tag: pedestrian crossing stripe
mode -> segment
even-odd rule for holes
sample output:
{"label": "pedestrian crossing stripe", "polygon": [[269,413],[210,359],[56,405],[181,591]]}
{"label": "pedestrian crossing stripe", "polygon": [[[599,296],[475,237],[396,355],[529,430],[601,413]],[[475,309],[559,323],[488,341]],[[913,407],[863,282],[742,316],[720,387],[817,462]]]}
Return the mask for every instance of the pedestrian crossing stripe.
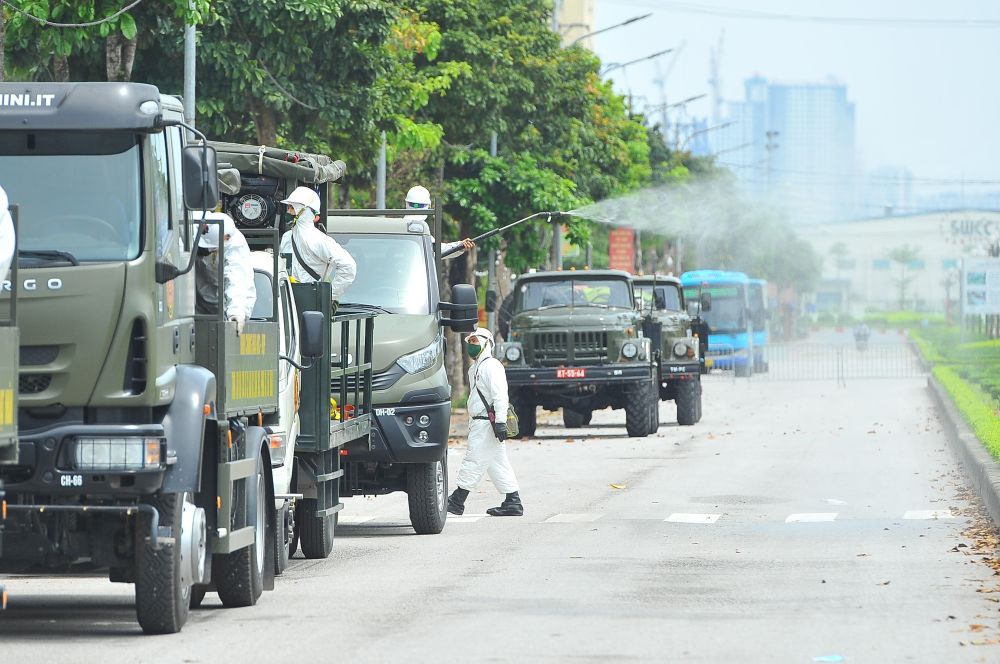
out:
{"label": "pedestrian crossing stripe", "polygon": [[719,514],[676,513],[675,513],[665,519],[666,522],[679,523],[704,524],[714,524],[723,515]]}
{"label": "pedestrian crossing stripe", "polygon": [[569,523],[592,522],[601,518],[604,514],[596,513],[560,513],[552,516],[545,520],[546,523]]}
{"label": "pedestrian crossing stripe", "polygon": [[933,520],[954,518],[954,516],[950,509],[943,510],[914,510],[905,512],[904,517],[903,515],[904,520]]}
{"label": "pedestrian crossing stripe", "polygon": [[839,513],[800,513],[796,514],[791,514],[786,518],[785,523],[805,523],[826,522],[830,522],[835,520],[838,514]]}

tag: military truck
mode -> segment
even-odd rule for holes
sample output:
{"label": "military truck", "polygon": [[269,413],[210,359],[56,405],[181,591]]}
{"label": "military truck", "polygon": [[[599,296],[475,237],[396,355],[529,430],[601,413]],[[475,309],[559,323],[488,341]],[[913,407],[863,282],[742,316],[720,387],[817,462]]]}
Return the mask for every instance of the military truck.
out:
{"label": "military truck", "polygon": [[[341,299],[341,311],[365,311],[378,313],[374,334],[372,392],[375,419],[370,440],[345,444],[342,454],[346,476],[342,486],[343,496],[382,495],[398,491],[407,492],[410,523],[418,534],[439,534],[445,526],[447,511],[447,444],[450,425],[452,392],[445,366],[446,351],[443,327],[471,332],[477,322],[477,299],[472,285],[454,285],[448,302],[440,301],[433,239],[423,216],[433,217],[438,211],[430,209],[413,218],[413,210],[333,210],[327,218],[328,232],[353,256],[357,264],[357,278]],[[334,389],[343,387],[335,378]]]}
{"label": "military truck", "polygon": [[510,398],[518,417],[521,434],[531,436],[535,432],[537,406],[552,411],[562,407],[564,424],[572,428],[589,424],[593,410],[608,408],[625,409],[626,429],[629,435],[643,437],[655,432],[659,425],[656,356],[649,337],[643,332],[643,316],[636,306],[630,273],[614,270],[544,272],[522,275],[515,282],[510,337],[500,348],[500,358],[506,366]]}
{"label": "military truck", "polygon": [[[135,583],[137,620],[146,633],[178,632],[202,592],[214,588],[225,606],[252,605],[273,581],[274,502],[268,434],[262,422],[277,410],[279,323],[275,320],[249,320],[241,335],[222,315],[195,315],[194,265],[199,227],[191,212],[212,210],[218,202],[217,156],[196,131],[183,125],[181,103],[150,85],[134,83],[2,83],[0,93],[0,180],[20,211],[17,292],[21,347],[18,386],[18,462],[0,467],[7,500],[0,573],[38,568],[52,572],[73,571],[79,564],[107,569],[111,581]],[[304,356],[321,344],[315,337],[325,326],[322,312],[303,312],[301,345]]]}
{"label": "military truck", "polygon": [[[659,398],[664,401],[674,400],[677,408],[677,423],[683,426],[693,425],[701,419],[702,407],[701,364],[699,354],[699,340],[694,331],[697,327],[685,304],[683,291],[680,280],[674,276],[636,276],[633,282],[642,312],[659,323],[659,329],[648,332],[656,352],[659,377]],[[710,308],[710,300],[706,297],[697,309],[704,307]]]}

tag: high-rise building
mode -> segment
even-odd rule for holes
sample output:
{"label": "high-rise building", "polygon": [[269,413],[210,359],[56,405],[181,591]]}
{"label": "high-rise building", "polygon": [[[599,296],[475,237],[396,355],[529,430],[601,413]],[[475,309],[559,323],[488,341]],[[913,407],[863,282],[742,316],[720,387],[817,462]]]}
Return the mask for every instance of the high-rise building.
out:
{"label": "high-rise building", "polygon": [[[559,34],[563,37],[563,45],[568,45],[580,37],[594,31],[595,9],[596,0],[555,0],[555,15]],[[593,50],[592,38],[585,38],[578,43],[588,49]]]}
{"label": "high-rise building", "polygon": [[819,221],[852,216],[859,202],[856,184],[855,121],[854,104],[848,101],[846,85],[833,81],[822,83],[773,83],[759,76],[745,80],[745,100],[727,104],[722,128],[711,132],[710,142],[721,163],[730,167],[750,192],[769,195],[781,201],[802,221]]}

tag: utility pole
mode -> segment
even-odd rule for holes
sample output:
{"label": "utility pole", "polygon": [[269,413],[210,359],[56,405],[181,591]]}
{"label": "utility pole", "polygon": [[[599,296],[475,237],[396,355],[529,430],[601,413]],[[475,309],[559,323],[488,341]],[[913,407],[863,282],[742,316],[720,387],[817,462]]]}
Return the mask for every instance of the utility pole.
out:
{"label": "utility pole", "polygon": [[767,183],[768,193],[770,194],[773,188],[773,159],[772,154],[779,146],[775,139],[779,136],[779,132],[775,130],[769,130],[765,132],[766,140],[765,148],[766,150],[766,161]]}
{"label": "utility pole", "polygon": [[[487,292],[493,291],[499,296],[497,285],[496,273],[497,253],[496,249],[491,249],[488,253],[487,286]],[[487,312],[487,328],[495,334],[497,330],[497,313],[495,310]],[[498,149],[498,135],[495,131],[491,133],[490,148],[490,153],[491,157],[496,157]]]}
{"label": "utility pole", "polygon": [[377,168],[376,199],[376,209],[386,209],[386,190],[387,168],[387,135],[385,131],[382,131]]}

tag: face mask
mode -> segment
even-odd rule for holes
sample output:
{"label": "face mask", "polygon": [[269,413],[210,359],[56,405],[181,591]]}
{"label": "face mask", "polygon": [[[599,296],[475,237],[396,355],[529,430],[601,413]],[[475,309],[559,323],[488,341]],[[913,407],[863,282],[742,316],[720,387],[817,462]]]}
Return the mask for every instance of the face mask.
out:
{"label": "face mask", "polygon": [[466,342],[466,349],[468,354],[472,359],[476,359],[483,351],[483,346],[480,344],[473,344]]}

